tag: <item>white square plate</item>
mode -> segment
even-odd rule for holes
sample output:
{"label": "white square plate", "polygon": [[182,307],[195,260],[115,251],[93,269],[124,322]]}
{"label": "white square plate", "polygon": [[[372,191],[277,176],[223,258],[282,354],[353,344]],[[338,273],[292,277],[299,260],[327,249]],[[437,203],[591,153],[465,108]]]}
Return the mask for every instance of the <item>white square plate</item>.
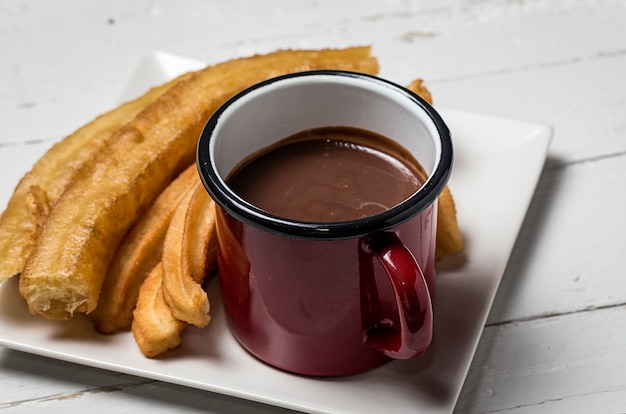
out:
{"label": "white square plate", "polygon": [[[391,406],[395,412],[448,413],[452,411],[461,389],[495,294],[542,169],[551,137],[551,128],[539,124],[467,113],[439,108],[452,132],[456,153],[455,166],[450,186],[456,201],[459,221],[467,244],[463,254],[440,262],[435,313],[435,331],[433,343],[427,353],[415,360],[394,362],[365,374],[335,379],[306,378],[281,372],[258,361],[241,348],[231,335],[225,321],[216,277],[208,286],[214,321],[205,329],[187,328],[182,346],[161,359],[148,359],[141,354],[130,333],[105,336],[95,332],[87,320],[80,318],[67,322],[51,322],[30,315],[24,302],[17,292],[17,280],[13,279],[0,286],[0,344],[10,348],[72,362],[159,380],[311,413],[386,413]],[[145,57],[131,78],[131,86],[124,92],[123,99],[128,99],[150,86],[161,83],[185,70],[200,68],[202,63],[170,54],[154,53]]]}

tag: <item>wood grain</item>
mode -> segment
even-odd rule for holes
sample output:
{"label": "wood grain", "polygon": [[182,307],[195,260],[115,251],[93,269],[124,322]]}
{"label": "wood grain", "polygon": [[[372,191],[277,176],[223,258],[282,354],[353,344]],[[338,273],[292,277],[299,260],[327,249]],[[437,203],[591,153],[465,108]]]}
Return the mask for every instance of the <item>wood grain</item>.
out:
{"label": "wood grain", "polygon": [[[142,52],[158,49],[211,62],[284,48],[340,47],[358,44],[372,44],[381,64],[381,75],[404,85],[418,76],[425,79],[436,105],[546,123],[554,127],[555,133],[547,163],[506,272],[456,409],[456,413],[553,413],[624,412],[626,408],[626,276],[626,213],[626,81],[626,3],[618,0],[444,0],[439,2],[395,0],[379,2],[312,0],[294,4],[285,0],[210,2],[195,0],[181,4],[173,0],[35,2],[29,1],[0,3],[0,46],[4,54],[0,66],[0,206],[4,206],[18,179],[49,145],[115,104]],[[97,412],[96,406],[122,412],[255,412],[279,413],[285,411],[217,395],[0,349],[0,413],[79,411]]]}

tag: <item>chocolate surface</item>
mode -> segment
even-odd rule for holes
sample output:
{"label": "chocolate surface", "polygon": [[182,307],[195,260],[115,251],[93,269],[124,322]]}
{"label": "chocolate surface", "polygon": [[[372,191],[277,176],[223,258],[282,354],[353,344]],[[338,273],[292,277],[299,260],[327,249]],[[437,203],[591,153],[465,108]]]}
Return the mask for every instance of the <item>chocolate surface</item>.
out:
{"label": "chocolate surface", "polygon": [[229,186],[245,200],[271,214],[285,218],[309,222],[336,222],[368,217],[382,212],[402,202],[415,192],[424,183],[420,165],[407,150],[391,140],[373,132],[351,127],[326,127],[304,131],[282,140],[241,163],[231,174],[228,180]]}

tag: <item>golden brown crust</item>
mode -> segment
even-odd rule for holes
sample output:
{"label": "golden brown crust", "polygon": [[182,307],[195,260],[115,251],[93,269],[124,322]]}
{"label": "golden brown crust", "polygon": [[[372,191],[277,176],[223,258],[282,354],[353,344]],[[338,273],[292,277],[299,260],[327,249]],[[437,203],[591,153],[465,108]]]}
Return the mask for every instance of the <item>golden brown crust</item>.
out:
{"label": "golden brown crust", "polygon": [[[205,277],[216,269],[215,205],[199,181],[187,193],[178,205],[169,225],[163,248],[163,260],[151,273],[141,286],[132,322],[132,331],[136,341],[144,354],[149,357],[155,357],[180,344],[182,331],[189,322],[201,327],[207,326],[211,322],[208,297],[201,284]],[[165,287],[169,283],[169,292]]]}
{"label": "golden brown crust", "polygon": [[[437,219],[436,246],[436,259],[440,260],[445,256],[457,253],[462,250],[464,244],[461,232],[458,225],[456,208],[452,194],[448,186],[446,186],[438,198]],[[420,96],[430,104],[432,104],[432,95],[421,79],[417,79],[406,87]]]}
{"label": "golden brown crust", "polygon": [[165,299],[175,317],[181,320],[199,327],[207,326],[210,320],[209,313],[210,307],[209,300],[201,285],[206,276],[215,269],[216,259],[215,210],[215,203],[208,195],[202,184],[198,183],[185,197],[176,210],[172,219],[165,238],[162,261],[163,273],[163,283],[162,288]]}
{"label": "golden brown crust", "polygon": [[436,242],[436,257],[438,261],[445,256],[454,254],[460,252],[464,246],[464,242],[458,225],[456,208],[452,194],[448,187],[446,186],[438,199],[438,206]]}
{"label": "golden brown crust", "polygon": [[430,104],[433,105],[432,95],[425,85],[423,79],[416,79],[407,86],[407,90],[408,89],[417,94],[425,100]]}
{"label": "golden brown crust", "polygon": [[162,267],[160,262],[150,273],[143,283],[138,294],[137,306],[134,311],[134,316],[132,324],[132,334],[141,351],[148,357],[152,358],[180,345],[182,340],[182,334],[187,324],[176,319],[172,314],[163,296],[162,287]]}
{"label": "golden brown crust", "polygon": [[174,212],[188,190],[195,187],[200,182],[196,166],[192,164],[162,192],[148,210],[133,226],[118,247],[108,269],[98,301],[96,309],[88,315],[100,332],[111,333],[119,329],[130,329],[131,325],[133,310],[136,304],[139,288],[149,273],[161,260],[165,235]]}
{"label": "golden brown crust", "polygon": [[87,176],[75,182],[57,202],[47,219],[20,280],[20,291],[27,301],[31,312],[55,319],[71,318],[75,312],[89,313],[95,308],[108,264],[116,247],[132,224],[172,179],[177,174],[194,160],[195,145],[201,129],[211,113],[226,100],[242,89],[269,77],[300,70],[331,68],[374,73],[379,68],[368,47],[339,50],[307,51],[281,51],[266,55],[239,59],[204,69],[179,82],[140,113],[127,125],[118,130],[106,153]]}
{"label": "golden brown crust", "polygon": [[0,283],[13,276],[22,272],[27,259],[32,251],[42,226],[52,207],[68,187],[87,173],[110,142],[119,128],[130,121],[149,104],[153,102],[173,85],[189,75],[185,75],[180,78],[151,89],[144,95],[120,106],[98,117],[53,146],[37,161],[29,172],[21,179],[0,218]]}

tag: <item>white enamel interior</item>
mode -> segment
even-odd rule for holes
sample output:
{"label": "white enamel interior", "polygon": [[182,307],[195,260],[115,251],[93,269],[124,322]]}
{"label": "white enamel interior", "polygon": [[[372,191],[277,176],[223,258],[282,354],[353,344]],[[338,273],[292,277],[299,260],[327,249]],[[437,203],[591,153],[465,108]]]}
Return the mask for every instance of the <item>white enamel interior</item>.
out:
{"label": "white enamel interior", "polygon": [[327,126],[348,126],[368,129],[395,140],[413,153],[428,173],[432,174],[440,157],[441,145],[436,127],[426,112],[407,95],[386,83],[375,79],[322,74],[282,79],[262,86],[244,95],[225,110],[221,115],[214,130],[210,146],[210,156],[222,180],[244,159],[284,138],[306,129]]}

